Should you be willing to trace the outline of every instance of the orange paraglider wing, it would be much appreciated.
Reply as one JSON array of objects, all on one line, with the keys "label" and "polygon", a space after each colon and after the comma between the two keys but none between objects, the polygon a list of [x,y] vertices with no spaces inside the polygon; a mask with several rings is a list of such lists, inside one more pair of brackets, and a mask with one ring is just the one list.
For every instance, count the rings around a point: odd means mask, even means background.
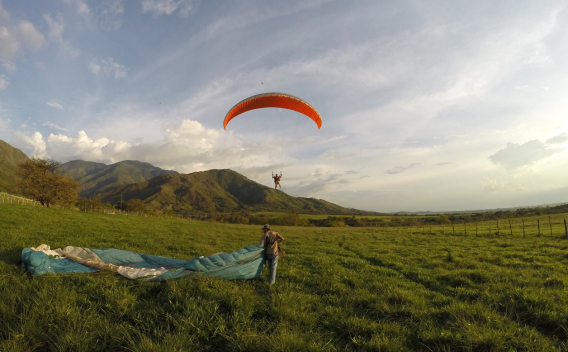
[{"label": "orange paraglider wing", "polygon": [[305,101],[297,97],[283,93],[263,93],[246,98],[234,106],[227,114],[224,120],[224,128],[226,131],[226,126],[234,117],[251,110],[263,108],[281,108],[295,111],[305,115],[312,119],[320,130],[322,123],[321,116],[315,108]]}]

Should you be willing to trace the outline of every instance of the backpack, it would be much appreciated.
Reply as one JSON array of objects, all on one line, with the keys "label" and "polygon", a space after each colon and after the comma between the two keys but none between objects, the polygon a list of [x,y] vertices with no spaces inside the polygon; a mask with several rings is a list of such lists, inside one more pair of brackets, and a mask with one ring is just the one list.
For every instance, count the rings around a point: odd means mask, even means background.
[{"label": "backpack", "polygon": [[268,236],[274,233],[272,231],[268,231],[265,237],[265,247],[266,247],[270,246],[275,243],[277,236],[274,237],[274,239],[272,239]]},{"label": "backpack", "polygon": [[[268,233],[267,231],[267,236],[265,238],[265,248],[269,247],[270,246],[276,242],[278,237],[278,235],[276,232],[276,237],[275,235],[273,241],[268,235],[273,233],[274,232],[270,231]],[[281,248],[279,244],[278,246],[278,255],[281,259],[282,258],[284,257],[284,253]]]}]

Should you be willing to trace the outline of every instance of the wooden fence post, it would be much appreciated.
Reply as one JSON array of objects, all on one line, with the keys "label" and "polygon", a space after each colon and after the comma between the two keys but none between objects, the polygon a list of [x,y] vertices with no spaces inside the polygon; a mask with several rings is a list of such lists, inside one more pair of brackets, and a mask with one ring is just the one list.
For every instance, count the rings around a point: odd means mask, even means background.
[{"label": "wooden fence post", "polygon": [[432,228],[430,225],[430,235],[432,235]]},{"label": "wooden fence post", "polygon": [[523,235],[524,239],[526,237],[525,230],[524,220],[525,219],[521,218],[522,222],[523,231]]},{"label": "wooden fence post", "polygon": [[467,236],[467,230],[466,223],[464,220],[464,236]]},{"label": "wooden fence post", "polygon": [[566,219],[564,219],[565,231],[566,238],[568,238],[568,230],[567,223]]},{"label": "wooden fence post", "polygon": [[476,237],[478,237],[478,224],[476,221]]},{"label": "wooden fence post", "polygon": [[423,224],[423,230],[422,234],[424,235],[425,224]]},{"label": "wooden fence post", "polygon": [[508,220],[510,227],[510,235],[512,236],[513,235],[511,221],[510,219]]},{"label": "wooden fence post", "polygon": [[551,218],[549,215],[549,220],[550,232],[551,238],[553,237],[552,232]]},{"label": "wooden fence post", "polygon": [[455,226],[456,225],[452,224],[453,232],[454,237],[455,235]]},{"label": "wooden fence post", "polygon": [[537,219],[538,230],[538,234],[537,237],[540,237],[541,236],[540,229],[540,219]]},{"label": "wooden fence post", "polygon": [[500,232],[499,221],[497,218],[497,236],[500,237]]}]

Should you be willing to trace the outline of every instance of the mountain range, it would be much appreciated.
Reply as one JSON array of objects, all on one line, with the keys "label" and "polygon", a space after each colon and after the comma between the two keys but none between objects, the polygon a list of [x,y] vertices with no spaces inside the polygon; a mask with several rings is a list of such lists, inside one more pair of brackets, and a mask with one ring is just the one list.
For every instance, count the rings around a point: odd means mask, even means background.
[{"label": "mountain range", "polygon": [[[101,163],[79,160],[63,163],[60,169],[67,176],[79,182],[81,186],[79,193],[84,198],[94,198],[106,203],[117,204],[121,199],[126,202],[133,199],[141,199],[149,208],[185,214],[195,212],[236,212],[244,210],[254,212],[263,211],[332,214],[339,215],[372,214],[376,213],[346,208],[323,200],[313,198],[293,197],[284,192],[261,185],[232,170],[227,169],[213,170],[183,174],[170,170],[165,170],[144,162],[128,160],[108,165]],[[0,190],[16,192],[16,174],[18,165],[30,159],[23,152],[0,140]]]},{"label": "mountain range", "polygon": [[125,201],[138,198],[152,208],[164,210],[171,210],[177,213],[190,213],[195,211],[210,212],[235,212],[245,210],[253,212],[267,211],[280,212],[315,213],[351,215],[350,214],[372,213],[342,207],[324,200],[291,196],[279,190],[273,189],[257,183],[232,170],[227,169],[213,170],[183,174],[166,174],[138,183],[115,187],[99,195],[102,202],[116,203],[121,198]]},{"label": "mountain range", "polygon": [[80,195],[87,198],[93,198],[100,194],[110,191],[114,187],[146,181],[155,177],[167,174],[177,174],[176,171],[162,169],[145,162],[126,160],[110,165],[94,162],[78,160],[74,160],[61,165],[61,170],[69,177],[77,181],[81,184]]}]

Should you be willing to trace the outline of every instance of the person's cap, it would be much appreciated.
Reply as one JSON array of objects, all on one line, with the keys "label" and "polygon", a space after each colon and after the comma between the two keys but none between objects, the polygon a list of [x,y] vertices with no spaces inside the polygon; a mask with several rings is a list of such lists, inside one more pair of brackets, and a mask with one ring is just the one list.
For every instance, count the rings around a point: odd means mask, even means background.
[{"label": "person's cap", "polygon": [[269,224],[265,224],[261,229],[270,229],[270,225]]}]

